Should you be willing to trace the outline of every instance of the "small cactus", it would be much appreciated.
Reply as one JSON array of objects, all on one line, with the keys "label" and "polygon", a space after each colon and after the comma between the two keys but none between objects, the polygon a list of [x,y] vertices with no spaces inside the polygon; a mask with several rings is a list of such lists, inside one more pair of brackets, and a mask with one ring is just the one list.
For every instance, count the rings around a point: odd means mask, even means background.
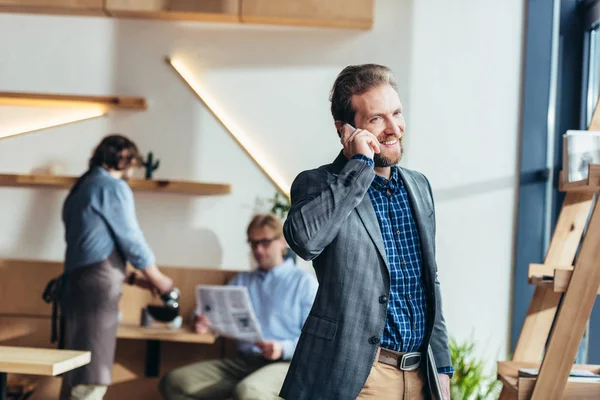
[{"label": "small cactus", "polygon": [[152,152],[149,152],[146,161],[142,164],[145,168],[146,171],[145,176],[146,179],[152,179],[152,175],[155,170],[158,169],[160,162],[161,161],[157,159],[155,163],[154,161],[154,157]]}]

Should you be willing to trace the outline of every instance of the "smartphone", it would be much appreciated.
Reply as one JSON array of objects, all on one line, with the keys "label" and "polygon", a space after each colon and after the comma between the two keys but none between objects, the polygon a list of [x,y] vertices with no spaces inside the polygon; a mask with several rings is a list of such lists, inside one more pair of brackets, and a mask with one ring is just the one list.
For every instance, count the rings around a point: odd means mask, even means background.
[{"label": "smartphone", "polygon": [[[350,129],[350,133],[353,133],[356,129],[355,127],[348,123],[344,123],[344,125],[347,125]],[[338,130],[338,134],[341,139],[343,127],[342,125],[342,129]]]}]

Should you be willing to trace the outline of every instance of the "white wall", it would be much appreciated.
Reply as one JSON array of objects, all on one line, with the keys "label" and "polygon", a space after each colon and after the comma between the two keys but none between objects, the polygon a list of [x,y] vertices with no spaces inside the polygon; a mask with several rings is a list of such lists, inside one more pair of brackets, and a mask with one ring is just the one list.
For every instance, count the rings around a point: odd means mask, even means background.
[{"label": "white wall", "polygon": [[[139,220],[162,265],[248,268],[249,254],[245,241],[245,226],[253,212],[267,207],[275,189],[162,59],[168,54],[186,57],[206,87],[236,121],[246,128],[289,184],[300,171],[332,161],[340,148],[328,109],[328,92],[337,73],[347,64],[371,62],[386,64],[396,72],[408,122],[406,167],[421,170],[430,178],[437,199],[438,255],[446,315],[451,334],[461,339],[473,334],[490,359],[503,358],[508,335],[510,282],[512,264],[522,24],[522,0],[509,0],[501,2],[447,1],[377,0],[375,26],[371,31],[245,26],[78,17],[60,17],[0,14],[0,90],[62,93],[135,95],[147,97],[151,105],[146,112],[115,111],[108,117],[0,141],[0,171],[25,173],[53,162],[61,162],[65,173],[80,174],[93,147],[106,133],[119,132],[132,137],[143,151],[153,150],[162,163],[155,177],[232,183],[233,194],[216,198],[136,193]],[[66,192],[57,190],[0,189],[0,257],[61,260],[64,248],[59,212]],[[14,124],[24,113],[0,108],[2,124]],[[40,118],[43,114],[33,111],[28,118]]]}]

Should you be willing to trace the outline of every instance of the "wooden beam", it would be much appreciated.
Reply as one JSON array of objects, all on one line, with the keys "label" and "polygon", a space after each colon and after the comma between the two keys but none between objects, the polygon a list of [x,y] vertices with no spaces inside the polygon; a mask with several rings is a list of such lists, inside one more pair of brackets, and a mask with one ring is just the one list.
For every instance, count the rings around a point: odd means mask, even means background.
[{"label": "wooden beam", "polygon": [[33,93],[9,92],[0,92],[0,105],[23,106],[46,107],[73,107],[98,106],[103,106],[109,109],[116,108],[143,110],[147,109],[147,104],[145,99],[140,97],[120,96],[104,96],[76,95]]},{"label": "wooden beam", "polygon": [[[211,183],[205,183],[189,181],[130,179],[127,182],[133,191],[150,192],[159,192],[198,195],[221,195],[231,193],[231,185],[227,184]],[[0,187],[47,188],[67,189],[71,188],[77,179],[77,177],[67,176],[45,175],[29,175],[7,174],[0,174]]]},{"label": "wooden beam", "polygon": [[[567,288],[568,288],[572,278],[573,270],[567,270],[559,269],[555,271],[553,285],[553,289],[555,292],[562,293],[566,292]],[[600,287],[596,294],[600,295]]]},{"label": "wooden beam", "polygon": [[[588,217],[593,195],[592,193],[567,193],[544,263],[550,265],[572,265]],[[514,353],[513,360],[518,361],[540,362],[547,338],[554,320],[561,294],[555,292],[551,289],[540,287],[536,287]]]},{"label": "wooden beam", "polygon": [[[600,240],[600,204],[596,204],[586,232],[572,276],[569,289],[565,294],[553,328],[531,399],[536,400],[546,400],[561,399],[582,337],[600,286],[600,270],[597,266],[600,255],[600,246],[597,245]],[[541,336],[545,332],[536,332]]]}]

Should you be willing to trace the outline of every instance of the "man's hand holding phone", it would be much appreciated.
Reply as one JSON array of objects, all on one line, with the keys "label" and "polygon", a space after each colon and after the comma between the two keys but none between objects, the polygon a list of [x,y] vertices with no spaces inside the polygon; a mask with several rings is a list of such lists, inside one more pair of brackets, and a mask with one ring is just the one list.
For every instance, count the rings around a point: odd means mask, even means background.
[{"label": "man's hand holding phone", "polygon": [[361,154],[372,159],[373,159],[374,154],[380,154],[380,149],[379,142],[375,136],[369,131],[362,129],[355,129],[352,125],[345,123],[341,129],[341,142],[343,146],[343,154],[349,159],[358,154]]}]

